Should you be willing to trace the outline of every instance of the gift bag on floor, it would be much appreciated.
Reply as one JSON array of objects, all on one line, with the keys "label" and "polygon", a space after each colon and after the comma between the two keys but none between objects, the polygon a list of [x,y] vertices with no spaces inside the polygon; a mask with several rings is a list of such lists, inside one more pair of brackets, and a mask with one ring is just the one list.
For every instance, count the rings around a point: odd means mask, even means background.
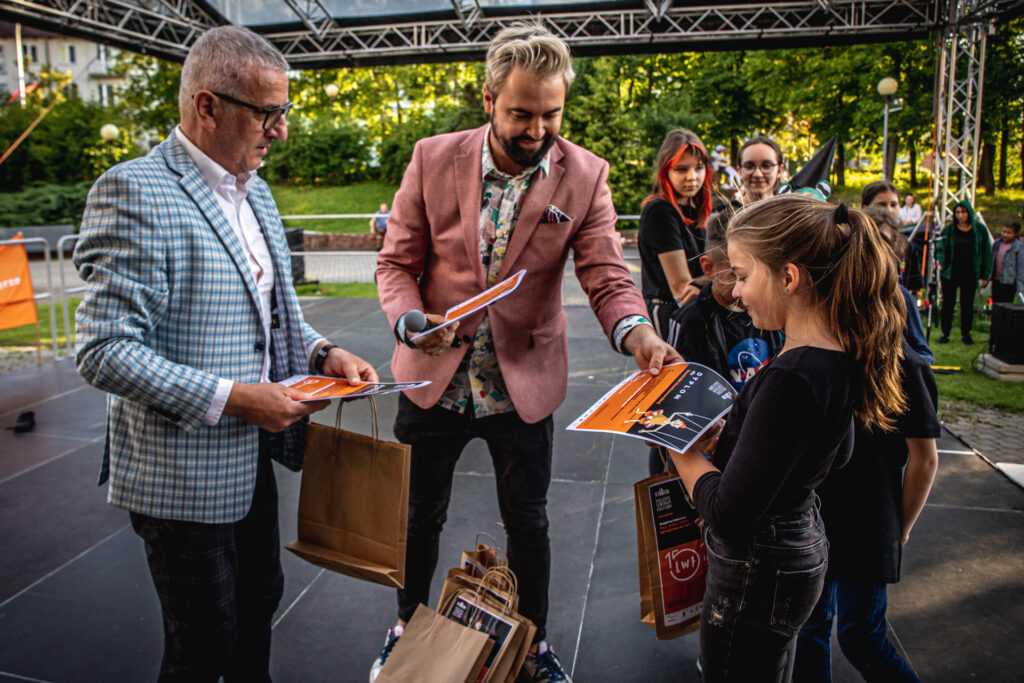
[{"label": "gift bag on floor", "polygon": [[477,681],[486,658],[494,646],[487,634],[460,624],[438,614],[422,603],[417,608],[376,679],[376,683],[416,683],[420,682],[473,683]]},{"label": "gift bag on floor", "polygon": [[487,634],[493,643],[493,648],[486,658],[477,683],[512,683],[519,673],[537,630],[531,621],[517,613],[514,606],[518,600],[515,575],[504,565],[489,570],[481,577],[473,577],[458,569],[450,571],[439,604],[439,613],[459,623]]},{"label": "gift bag on floor", "polygon": [[698,514],[688,502],[680,479],[673,471],[638,481],[634,486],[642,622],[654,627],[657,639],[668,639],[681,636],[699,628],[700,614],[706,583],[707,560]]},{"label": "gift bag on floor", "polygon": [[311,563],[346,575],[397,588],[403,587],[406,546],[410,461],[410,445],[378,440],[376,405],[371,397],[372,437],[343,430],[340,426],[343,402],[339,404],[334,427],[316,424],[308,424],[298,512],[298,539],[288,544],[286,548]]}]

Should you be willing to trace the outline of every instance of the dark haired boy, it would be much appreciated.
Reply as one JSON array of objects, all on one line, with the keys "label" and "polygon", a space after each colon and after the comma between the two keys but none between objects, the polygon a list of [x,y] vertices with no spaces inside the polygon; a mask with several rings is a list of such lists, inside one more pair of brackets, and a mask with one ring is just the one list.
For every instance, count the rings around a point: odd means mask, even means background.
[{"label": "dark haired boy", "polygon": [[[706,223],[705,250],[700,259],[702,271],[710,281],[702,287],[699,295],[670,315],[667,340],[686,360],[708,366],[729,380],[737,391],[775,356],[781,351],[784,342],[781,333],[760,330],[754,327],[750,316],[732,295],[735,279],[726,250],[725,228],[732,211],[726,210],[711,214]],[[662,471],[663,467],[659,456],[653,450],[648,464],[652,474]]]},{"label": "dark haired boy", "polygon": [[1006,222],[1002,228],[1001,239],[994,242],[992,246],[993,273],[991,278],[992,286],[992,303],[1012,303],[1016,294],[1024,291],[1024,244],[1018,238],[1022,229],[1019,222]]}]

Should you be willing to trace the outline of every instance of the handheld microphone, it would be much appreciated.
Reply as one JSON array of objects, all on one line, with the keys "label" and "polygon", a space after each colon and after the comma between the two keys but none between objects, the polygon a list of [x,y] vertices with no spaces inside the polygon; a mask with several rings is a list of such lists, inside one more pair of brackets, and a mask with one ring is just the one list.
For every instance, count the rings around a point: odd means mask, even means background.
[{"label": "handheld microphone", "polygon": [[[404,322],[407,335],[416,334],[428,329],[430,325],[423,312],[413,309],[404,314]],[[452,341],[451,346],[457,348],[461,347],[462,341],[457,335]]]},{"label": "handheld microphone", "polygon": [[404,317],[405,328],[408,333],[418,333],[424,330],[428,327],[428,322],[423,312],[414,309],[407,312]]}]

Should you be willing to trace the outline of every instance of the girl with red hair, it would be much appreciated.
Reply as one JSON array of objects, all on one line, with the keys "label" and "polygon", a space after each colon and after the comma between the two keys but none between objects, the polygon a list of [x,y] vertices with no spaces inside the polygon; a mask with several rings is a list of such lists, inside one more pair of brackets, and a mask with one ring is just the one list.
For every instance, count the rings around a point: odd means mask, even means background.
[{"label": "girl with red hair", "polygon": [[710,158],[705,146],[697,135],[686,129],[674,129],[667,134],[656,158],[651,195],[645,198],[639,224],[638,245],[642,267],[642,289],[652,323],[662,338],[667,334],[669,315],[699,293],[699,286],[694,285],[694,279],[703,275],[699,260],[704,250],[704,224],[711,210],[711,181]]}]

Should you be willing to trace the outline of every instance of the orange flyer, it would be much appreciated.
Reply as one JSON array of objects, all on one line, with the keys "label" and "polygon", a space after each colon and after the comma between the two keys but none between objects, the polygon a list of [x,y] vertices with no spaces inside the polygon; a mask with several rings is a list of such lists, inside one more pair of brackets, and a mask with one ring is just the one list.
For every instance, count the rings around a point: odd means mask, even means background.
[{"label": "orange flyer", "polygon": [[360,382],[352,383],[345,379],[313,375],[295,375],[282,381],[281,384],[310,395],[310,399],[304,399],[299,402],[307,402],[332,399],[354,399],[412,389],[428,385],[429,381],[397,383],[367,382]]},{"label": "orange flyer", "polygon": [[513,292],[518,287],[526,273],[525,268],[479,294],[467,300],[448,309],[443,322],[412,336],[409,340],[412,341],[441,329],[490,305]]},{"label": "orange flyer", "polygon": [[598,431],[634,437],[659,444],[678,451],[684,451],[731,409],[736,393],[728,381],[706,366],[694,363],[679,363],[665,366],[656,377],[645,371],[637,371],[611,390],[566,428],[573,431]]}]

